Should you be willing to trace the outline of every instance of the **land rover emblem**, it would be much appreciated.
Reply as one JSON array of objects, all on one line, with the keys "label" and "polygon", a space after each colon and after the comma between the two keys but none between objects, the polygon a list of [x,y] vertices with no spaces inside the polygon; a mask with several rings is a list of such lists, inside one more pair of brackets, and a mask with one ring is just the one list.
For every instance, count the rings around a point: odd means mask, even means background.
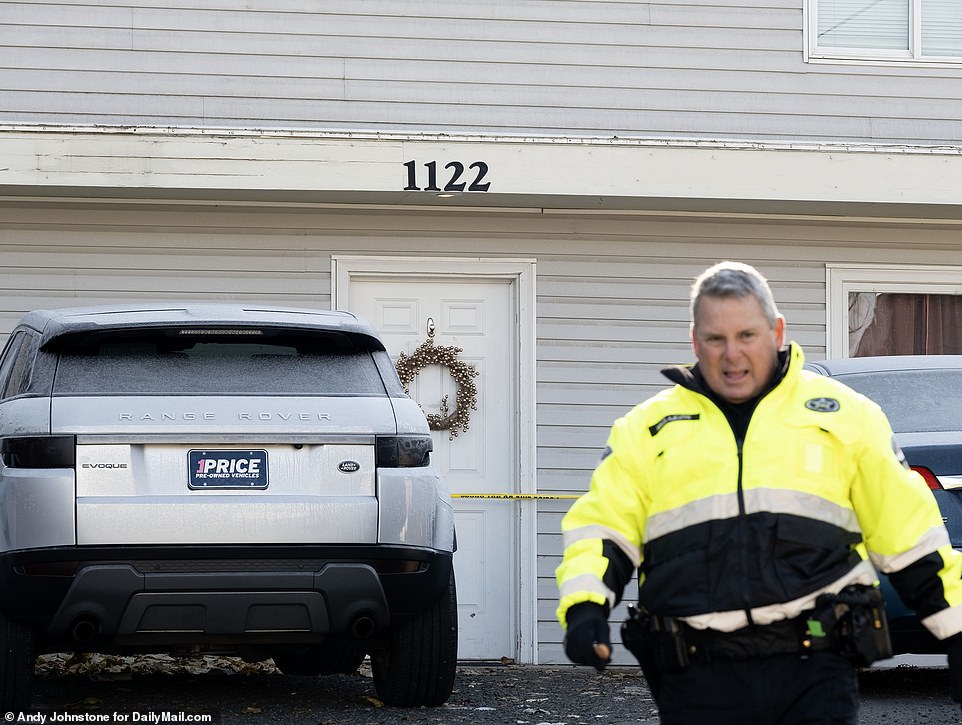
[{"label": "land rover emblem", "polygon": [[360,465],[357,461],[347,460],[339,463],[337,467],[342,472],[347,473],[351,473],[356,472],[360,469]]},{"label": "land rover emblem", "polygon": [[822,398],[814,398],[810,399],[805,402],[805,407],[816,412],[825,412],[825,413],[838,411],[840,407],[839,401],[833,398],[820,397]]}]

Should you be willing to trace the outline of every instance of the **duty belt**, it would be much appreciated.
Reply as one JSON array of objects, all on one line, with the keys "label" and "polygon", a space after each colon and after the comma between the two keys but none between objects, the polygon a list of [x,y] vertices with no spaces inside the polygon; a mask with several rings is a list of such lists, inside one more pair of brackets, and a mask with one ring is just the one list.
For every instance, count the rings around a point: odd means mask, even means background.
[{"label": "duty belt", "polygon": [[725,632],[709,629],[697,629],[681,622],[690,661],[703,662],[713,659],[748,659],[780,654],[794,654],[830,649],[827,638],[813,638],[808,631],[809,612],[801,616],[764,625],[753,625],[731,632]]},{"label": "duty belt", "polygon": [[849,585],[838,593],[818,595],[813,609],[794,618],[763,625],[753,625],[731,632],[694,628],[678,618],[652,614],[633,605],[628,605],[629,617],[621,627],[622,643],[636,656],[645,670],[675,671],[682,670],[691,662],[705,662],[715,659],[749,659],[781,654],[802,654],[821,651],[833,651],[858,666],[866,666],[877,660],[891,657],[892,651],[881,593],[875,586]]}]

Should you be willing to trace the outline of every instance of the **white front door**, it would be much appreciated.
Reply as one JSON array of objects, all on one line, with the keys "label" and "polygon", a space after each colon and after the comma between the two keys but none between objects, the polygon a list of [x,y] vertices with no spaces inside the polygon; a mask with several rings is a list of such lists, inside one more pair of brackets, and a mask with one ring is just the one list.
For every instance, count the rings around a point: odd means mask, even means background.
[{"label": "white front door", "polygon": [[[477,392],[477,410],[471,410],[468,428],[453,436],[450,431],[434,431],[434,461],[452,493],[514,494],[522,491],[521,408],[519,350],[519,286],[517,277],[477,275],[364,272],[356,266],[350,274],[337,270],[336,306],[364,317],[379,330],[394,361],[402,351],[409,355],[433,333],[434,345],[461,348],[458,359],[475,367],[479,374],[473,379]],[[518,500],[493,498],[453,498],[458,545],[455,560],[459,610],[459,658],[469,660],[509,658],[532,662],[532,647],[524,641],[534,636],[527,623],[534,607],[521,598],[534,596],[533,580],[529,587],[523,578],[535,575],[522,540],[532,529]],[[409,384],[410,394],[427,413],[438,413],[446,396],[449,410],[454,411],[457,386],[444,367],[436,365],[423,368]]]}]

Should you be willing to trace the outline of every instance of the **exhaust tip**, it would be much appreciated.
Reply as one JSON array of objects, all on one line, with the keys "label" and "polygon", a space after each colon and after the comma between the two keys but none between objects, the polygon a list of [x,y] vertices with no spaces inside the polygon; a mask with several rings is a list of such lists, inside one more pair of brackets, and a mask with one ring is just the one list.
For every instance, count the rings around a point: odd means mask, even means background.
[{"label": "exhaust tip", "polygon": [[94,640],[100,632],[100,625],[98,621],[91,617],[84,617],[77,620],[73,625],[71,629],[71,636],[74,641],[81,643],[88,643]]},{"label": "exhaust tip", "polygon": [[376,624],[373,618],[368,615],[358,615],[352,622],[350,626],[350,630],[352,637],[360,639],[367,638],[373,635],[376,630]]}]

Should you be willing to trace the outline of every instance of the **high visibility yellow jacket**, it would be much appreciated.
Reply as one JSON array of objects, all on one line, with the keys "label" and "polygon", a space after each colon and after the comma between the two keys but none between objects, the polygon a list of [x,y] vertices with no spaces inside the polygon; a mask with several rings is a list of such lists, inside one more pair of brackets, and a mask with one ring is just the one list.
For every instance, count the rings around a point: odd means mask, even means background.
[{"label": "high visibility yellow jacket", "polygon": [[875,403],[832,379],[803,370],[803,351],[794,344],[781,354],[781,377],[752,410],[742,440],[713,396],[686,367],[669,376],[679,383],[642,403],[612,425],[605,455],[593,474],[589,491],[575,502],[563,519],[564,557],[556,572],[561,597],[557,614],[563,627],[569,607],[588,601],[614,608],[634,570],[639,570],[639,602],[653,613],[684,618],[691,626],[728,631],[793,617],[812,607],[818,594],[838,591],[848,584],[877,582],[876,568],[887,573],[902,597],[920,613],[927,628],[940,639],[962,632],[962,556],[951,547],[937,504],[919,475],[907,468],[885,415]]}]

